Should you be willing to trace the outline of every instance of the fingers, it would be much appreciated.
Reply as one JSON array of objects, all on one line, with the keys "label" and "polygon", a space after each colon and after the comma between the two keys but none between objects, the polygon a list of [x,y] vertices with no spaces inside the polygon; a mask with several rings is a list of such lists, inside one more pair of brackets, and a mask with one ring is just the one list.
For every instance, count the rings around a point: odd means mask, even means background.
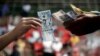
[{"label": "fingers", "polygon": [[75,21],[87,18],[87,16],[83,14],[82,15],[78,15],[76,19],[75,20]]},{"label": "fingers", "polygon": [[37,19],[39,18],[29,17],[24,17],[26,18],[22,18],[22,21],[25,26],[29,28],[31,28],[38,29],[36,28],[41,27],[41,20]]},{"label": "fingers", "polygon": [[84,19],[85,16],[80,16],[82,17],[77,18],[75,21],[79,20]]},{"label": "fingers", "polygon": [[78,15],[77,18],[79,18],[84,16],[86,15],[81,14],[83,15]]},{"label": "fingers", "polygon": [[39,28],[31,24],[30,25],[26,25],[26,27],[32,28],[36,30]]},{"label": "fingers", "polygon": [[27,20],[32,20],[36,21],[40,23],[43,22],[39,19],[34,17],[24,17],[23,20],[29,21]]},{"label": "fingers", "polygon": [[27,26],[28,25],[31,24],[35,26],[40,26],[41,28],[41,23],[38,22],[33,20],[30,20],[26,21]]}]

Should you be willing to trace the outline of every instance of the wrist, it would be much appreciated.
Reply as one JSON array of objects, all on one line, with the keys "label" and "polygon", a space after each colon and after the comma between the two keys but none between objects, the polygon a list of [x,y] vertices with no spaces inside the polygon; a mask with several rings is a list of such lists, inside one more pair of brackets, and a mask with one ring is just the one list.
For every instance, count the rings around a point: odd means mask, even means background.
[{"label": "wrist", "polygon": [[15,31],[16,30],[13,30],[7,34],[13,39],[17,39],[18,37],[18,36]]},{"label": "wrist", "polygon": [[21,36],[20,30],[19,32],[16,28],[14,29],[9,33],[12,38],[16,39]]}]

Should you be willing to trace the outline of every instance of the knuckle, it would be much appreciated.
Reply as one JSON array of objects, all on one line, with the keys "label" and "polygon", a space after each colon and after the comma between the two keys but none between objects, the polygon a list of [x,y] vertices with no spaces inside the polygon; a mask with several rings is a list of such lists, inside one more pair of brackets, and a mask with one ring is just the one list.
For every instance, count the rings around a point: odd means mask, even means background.
[{"label": "knuckle", "polygon": [[26,19],[22,18],[21,21],[24,21]]},{"label": "knuckle", "polygon": [[21,22],[24,24],[27,22],[24,20]]},{"label": "knuckle", "polygon": [[24,17],[22,19],[24,20],[28,18]]}]

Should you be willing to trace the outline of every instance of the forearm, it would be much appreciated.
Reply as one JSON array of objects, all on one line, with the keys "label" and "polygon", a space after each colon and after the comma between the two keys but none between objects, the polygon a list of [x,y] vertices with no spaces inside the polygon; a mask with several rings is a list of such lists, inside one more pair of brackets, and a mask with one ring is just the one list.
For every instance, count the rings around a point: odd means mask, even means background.
[{"label": "forearm", "polygon": [[17,37],[15,33],[14,35],[14,31],[10,31],[12,32],[9,32],[1,36],[0,37],[0,51],[3,49],[10,43],[16,39],[17,39]]},{"label": "forearm", "polygon": [[34,29],[38,29],[38,26],[41,27],[41,20],[38,19],[33,17],[24,17],[26,18],[21,18],[23,19],[18,22],[20,23],[18,23],[13,31],[9,32],[4,35],[0,36],[0,50],[2,50],[4,48],[10,43],[16,39],[21,36],[25,33],[30,29],[33,28]]}]

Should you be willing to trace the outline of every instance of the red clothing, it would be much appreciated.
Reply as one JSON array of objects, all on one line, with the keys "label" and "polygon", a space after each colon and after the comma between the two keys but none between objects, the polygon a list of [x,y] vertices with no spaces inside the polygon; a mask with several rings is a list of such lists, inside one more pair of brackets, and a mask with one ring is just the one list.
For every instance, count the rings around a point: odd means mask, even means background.
[{"label": "red clothing", "polygon": [[70,36],[70,31],[67,30],[63,27],[59,27],[58,29],[61,34],[61,37],[60,35],[62,43],[64,44],[69,42],[70,40],[71,34]]}]

